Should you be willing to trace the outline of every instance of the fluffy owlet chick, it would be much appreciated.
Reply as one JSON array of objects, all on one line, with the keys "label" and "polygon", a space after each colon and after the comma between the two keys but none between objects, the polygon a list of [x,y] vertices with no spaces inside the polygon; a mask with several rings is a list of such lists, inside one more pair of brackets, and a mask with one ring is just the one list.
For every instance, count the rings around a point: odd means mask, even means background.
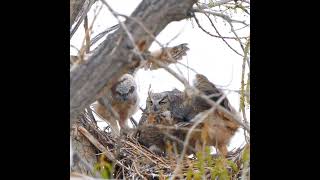
[{"label": "fluffy owlet chick", "polygon": [[[137,92],[137,86],[133,76],[130,74],[125,74],[112,86],[110,91],[108,91],[107,95],[101,98],[98,102],[95,108],[96,112],[106,120],[110,125],[112,129],[116,135],[120,135],[120,131],[118,127],[117,122],[118,121],[121,128],[128,128],[127,122],[130,117],[138,110],[139,98]],[[114,110],[114,114],[109,111]]]},{"label": "fluffy owlet chick", "polygon": [[[164,124],[168,125],[167,121],[161,120],[160,122],[157,118],[161,115],[169,113],[171,118],[171,126],[177,126],[177,130],[167,131],[167,132],[181,140],[184,141],[188,132],[186,129],[191,128],[194,123],[199,120],[204,113],[211,108],[211,105],[199,96],[195,95],[191,97],[187,97],[184,92],[174,89],[176,90],[157,93],[150,93],[147,99],[147,107],[140,121],[139,125],[148,124]],[[196,127],[197,131],[192,132],[189,144],[192,147],[197,150],[205,145],[214,146],[218,149],[221,154],[225,156],[227,155],[227,146],[230,140],[238,129],[239,125],[233,121],[231,116],[217,109],[214,112],[209,114],[200,125]],[[163,134],[163,130],[149,127],[148,130],[141,131],[139,141],[149,146],[154,145],[158,146],[163,152],[165,143],[164,141],[165,137]],[[216,101],[223,97],[223,92],[220,90],[203,75],[197,74],[195,79],[194,86],[207,95],[211,96],[212,101]],[[236,111],[231,106],[227,98],[224,98],[221,103],[222,106],[233,114],[237,115]],[[178,151],[182,151],[182,146],[178,146]]]},{"label": "fluffy owlet chick", "polygon": [[[217,147],[220,152],[224,157],[228,154],[227,147],[231,139],[239,127],[239,125],[232,119],[233,117],[225,113],[218,109],[217,109],[212,113],[211,113],[206,117],[201,126],[201,133],[194,133],[191,142],[195,143],[194,146],[199,147],[200,144],[204,144],[213,146]],[[200,90],[200,91],[209,96],[213,96],[210,98],[214,101],[218,101],[225,94],[220,90],[203,75],[197,74],[194,82],[194,86]],[[197,109],[197,111],[192,113],[199,117],[203,115],[211,106],[203,99],[199,97],[194,97],[192,104],[193,109]],[[220,104],[222,106],[227,110],[233,114],[237,116],[238,115],[234,108],[230,104],[227,98],[225,97]],[[192,120],[198,119],[197,117]]]},{"label": "fluffy owlet chick", "polygon": [[167,91],[159,93],[155,93],[149,92],[146,102],[146,109],[144,110],[138,126],[138,136],[137,138],[140,143],[156,153],[162,153],[166,151],[167,144],[169,140],[165,134],[165,133],[172,134],[172,129],[160,128],[156,125],[168,126],[172,126],[175,122],[177,118],[173,118],[174,113],[171,111],[179,109],[183,102],[183,92],[176,89],[171,91]]}]

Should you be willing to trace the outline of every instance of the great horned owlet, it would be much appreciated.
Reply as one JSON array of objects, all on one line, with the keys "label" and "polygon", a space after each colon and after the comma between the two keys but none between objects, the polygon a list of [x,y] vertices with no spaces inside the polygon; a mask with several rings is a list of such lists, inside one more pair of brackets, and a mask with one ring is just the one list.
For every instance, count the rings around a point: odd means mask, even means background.
[{"label": "great horned owlet", "polygon": [[[108,91],[107,95],[102,97],[97,103],[95,107],[96,112],[106,120],[110,125],[112,129],[116,135],[120,135],[120,131],[118,127],[117,122],[118,121],[121,128],[128,128],[127,122],[130,117],[138,110],[139,98],[137,91],[137,85],[134,78],[131,74],[125,74],[112,86],[110,91]],[[116,116],[109,112],[113,109]],[[117,119],[117,115],[118,117],[120,119]]]},{"label": "great horned owlet", "polygon": [[[165,123],[167,124],[163,117],[169,112],[171,120],[172,126],[180,126],[174,131],[170,131],[171,135],[177,136],[180,140],[184,141],[187,133],[187,130],[179,130],[179,128],[189,129],[195,122],[193,121],[200,119],[195,116],[202,116],[212,106],[199,96],[195,95],[191,97],[186,96],[186,93],[175,89],[172,91],[167,91],[160,93],[149,94],[145,111],[142,116],[139,125],[156,123],[157,124],[161,124]],[[227,155],[227,146],[230,140],[238,129],[239,125],[234,122],[230,116],[217,109],[212,113],[210,113],[205,119],[205,120],[196,128],[202,130],[193,132],[190,139],[189,144],[197,150],[202,147],[202,144],[217,147],[221,154],[225,156]],[[197,74],[193,85],[206,95],[211,96],[212,101],[216,101],[223,97],[223,92],[220,90],[203,75]],[[160,141],[165,136],[160,133],[157,137],[158,141],[151,140],[157,135],[153,132],[152,137],[148,135],[148,131],[143,132],[142,130],[139,135],[139,142],[148,146],[155,144],[164,150],[164,140]],[[236,115],[236,111],[231,106],[227,98],[224,98],[221,103],[222,106],[230,112]],[[153,118],[159,116],[151,116],[152,114],[161,115],[162,118]],[[181,150],[181,145],[179,149]]]},{"label": "great horned owlet", "polygon": [[[206,145],[215,146],[224,157],[228,154],[227,146],[237,130],[239,126],[233,119],[233,117],[222,111],[218,109],[215,109],[214,113],[210,113],[198,127],[203,131],[199,132],[194,132],[191,137],[190,143],[197,149],[201,147],[204,143]],[[219,89],[203,75],[197,73],[194,83],[194,87],[195,87],[206,95],[212,98],[209,98],[216,102],[224,96],[224,93]],[[189,105],[185,105],[189,108],[188,112],[188,116],[192,118],[189,125],[185,125],[191,127],[195,120],[197,120],[196,116],[200,117],[211,107],[205,100],[198,96],[192,97],[191,103],[186,103]],[[230,112],[232,115],[238,116],[237,112],[231,105],[226,97],[221,101],[220,105]]]},{"label": "great horned owlet", "polygon": [[[167,154],[169,146],[174,146],[178,152],[182,150],[182,143],[175,140],[176,138],[182,140],[184,134],[178,130],[173,128],[176,123],[187,121],[186,114],[186,109],[184,105],[185,97],[184,92],[177,89],[174,89],[170,91],[166,91],[158,93],[149,92],[146,102],[146,107],[142,114],[139,122],[138,129],[137,138],[140,143],[148,148],[154,152],[158,153],[163,153]],[[170,150],[174,153],[176,151]],[[173,135],[174,139],[171,139]],[[162,127],[158,126],[161,125]]]},{"label": "great horned owlet", "polygon": [[[158,117],[160,117],[156,115],[161,115],[161,117],[165,117],[165,120],[169,118],[177,122],[179,122],[183,121],[187,122],[191,120],[188,114],[189,114],[190,108],[186,107],[185,99],[185,94],[184,92],[177,89],[174,89],[170,91],[166,91],[158,93],[149,92],[148,95],[146,102],[146,107],[138,124],[142,124],[146,122],[148,118],[146,118],[147,116],[152,115]],[[159,120],[158,123],[160,123]]]}]

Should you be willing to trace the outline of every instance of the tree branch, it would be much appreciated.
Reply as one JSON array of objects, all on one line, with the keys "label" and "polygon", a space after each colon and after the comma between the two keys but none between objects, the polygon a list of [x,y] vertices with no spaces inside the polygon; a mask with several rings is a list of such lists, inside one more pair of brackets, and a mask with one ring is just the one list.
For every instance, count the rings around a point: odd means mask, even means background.
[{"label": "tree branch", "polygon": [[[70,0],[70,40],[74,34],[75,33],[87,14],[91,7],[95,2],[97,0],[79,0],[81,1],[75,0]],[[72,27],[73,25],[73,29]]]},{"label": "tree branch", "polygon": [[245,25],[249,25],[244,21],[243,21],[232,19],[228,16],[224,14],[220,13],[212,12],[214,11],[204,10],[195,8],[194,7],[193,12],[203,13],[204,14],[208,14],[219,17],[225,20],[230,23],[240,23]]},{"label": "tree branch", "polygon": [[[130,68],[136,67],[139,62],[135,61],[132,61],[132,46],[130,40],[121,27],[113,33],[110,34],[93,55],[83,64],[76,66],[70,73],[70,118],[71,122],[76,118],[79,112],[83,111],[83,109],[102,95],[103,91],[108,91],[108,88],[122,75]],[[178,21],[187,18],[189,12],[196,0],[143,0],[132,14],[131,17],[138,19],[151,31],[154,36],[158,35],[171,21]],[[127,19],[124,23],[135,40],[136,45],[138,45],[140,51],[144,51],[148,49],[153,41],[153,40],[142,28],[134,22]],[[115,46],[115,42],[119,43]]]}]

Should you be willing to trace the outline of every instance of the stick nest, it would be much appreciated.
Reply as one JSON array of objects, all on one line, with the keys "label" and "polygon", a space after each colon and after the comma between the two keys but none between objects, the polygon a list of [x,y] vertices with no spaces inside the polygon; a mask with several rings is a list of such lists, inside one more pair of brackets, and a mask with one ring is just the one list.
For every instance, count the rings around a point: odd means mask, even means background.
[{"label": "stick nest", "polygon": [[[166,156],[154,153],[142,145],[131,135],[122,136],[119,138],[113,137],[110,132],[104,131],[97,127],[88,114],[84,111],[79,117],[84,127],[100,143],[113,155],[115,159],[105,156],[104,161],[112,164],[112,170],[110,177],[117,179],[168,179],[173,176],[176,169],[178,160],[180,156],[176,154],[170,154]],[[250,166],[245,164],[250,160],[247,161],[245,156],[249,156],[244,152],[249,150],[249,145],[248,145],[232,150],[226,158],[223,158],[218,155],[204,152],[200,152],[196,155],[186,156],[179,167],[179,169],[175,175],[176,179],[215,179],[219,177],[218,179],[242,179],[241,176],[249,176],[249,172]],[[106,153],[100,151],[100,155],[105,154]]]}]

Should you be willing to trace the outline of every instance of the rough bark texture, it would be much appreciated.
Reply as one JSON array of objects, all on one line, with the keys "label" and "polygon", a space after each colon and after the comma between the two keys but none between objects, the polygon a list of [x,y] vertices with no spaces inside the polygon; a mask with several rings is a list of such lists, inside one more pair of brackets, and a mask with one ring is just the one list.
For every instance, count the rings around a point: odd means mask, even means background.
[{"label": "rough bark texture", "polygon": [[[128,37],[121,27],[117,31],[110,35],[106,39],[86,63],[80,65],[71,72],[70,79],[71,84],[70,91],[70,120],[73,121],[82,110],[87,106],[98,98],[100,92],[108,85],[112,85],[115,80],[125,73],[127,69],[135,65],[136,61],[132,61],[133,53],[133,46]],[[196,0],[143,0],[140,4],[130,16],[142,22],[147,29],[156,37],[171,21],[178,21],[188,17],[189,11]],[[153,40],[143,29],[139,24],[129,19],[125,21],[126,28],[127,27],[141,51],[147,50],[150,46]]]},{"label": "rough bark texture", "polygon": [[[72,124],[70,135],[71,136],[72,144],[73,151],[78,153],[82,160],[83,160],[93,167],[97,162],[96,152],[96,148],[91,144],[92,143],[78,131],[78,127],[85,125],[80,121],[82,120],[77,119],[73,125]],[[72,172],[78,172],[82,174],[93,176],[93,175],[87,167],[83,164],[79,162],[74,164],[72,168],[71,167]]]},{"label": "rough bark texture", "polygon": [[[80,119],[78,119],[72,124],[70,134],[73,151],[77,153],[81,158],[85,162],[93,167],[93,165],[97,162],[96,153],[96,148],[92,145],[88,139],[83,136],[77,129],[78,126],[83,126],[83,124]],[[84,11],[91,8],[87,5],[91,5],[90,6],[94,3],[88,3],[92,1],[93,0],[70,0],[70,28],[80,17],[85,15],[88,12]],[[74,163],[71,169],[74,172],[76,172],[90,176],[94,176],[93,175],[89,169],[83,164],[79,162],[78,163]],[[71,57],[70,55],[70,58],[76,59],[76,57]]]}]

